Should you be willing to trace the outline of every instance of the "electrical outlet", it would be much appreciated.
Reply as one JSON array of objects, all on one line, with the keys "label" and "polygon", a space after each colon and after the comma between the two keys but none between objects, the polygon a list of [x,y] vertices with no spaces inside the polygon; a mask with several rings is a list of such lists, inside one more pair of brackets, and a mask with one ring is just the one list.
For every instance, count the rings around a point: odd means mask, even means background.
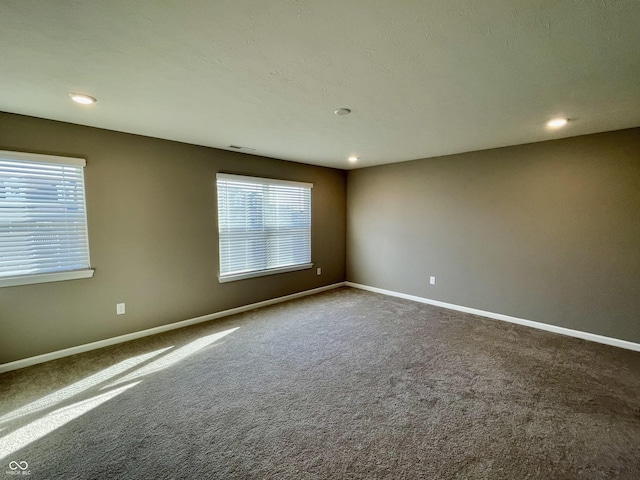
[{"label": "electrical outlet", "polygon": [[116,306],[116,311],[117,315],[121,315],[125,314],[125,303],[118,303]]},{"label": "electrical outlet", "polygon": [[317,269],[317,273],[318,277],[320,274],[321,276],[322,270],[319,266]]},{"label": "electrical outlet", "polygon": [[435,285],[436,283],[436,277],[434,276],[430,276],[430,285]]}]

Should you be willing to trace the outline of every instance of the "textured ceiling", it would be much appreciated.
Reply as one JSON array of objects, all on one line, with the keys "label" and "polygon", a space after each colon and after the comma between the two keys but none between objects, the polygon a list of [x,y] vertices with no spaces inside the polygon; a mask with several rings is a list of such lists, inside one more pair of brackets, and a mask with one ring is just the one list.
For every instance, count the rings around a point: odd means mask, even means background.
[{"label": "textured ceiling", "polygon": [[[260,155],[339,168],[353,168],[346,159],[351,153],[361,157],[358,167],[640,126],[640,0],[385,0],[215,0],[135,0],[83,1],[0,0],[0,110],[227,149],[232,145],[248,146]],[[98,103],[87,108],[72,103],[66,95],[74,90],[98,97]],[[566,128],[550,133],[543,124],[557,114],[573,119]],[[341,118],[332,113],[338,107],[352,108],[352,114]]]}]

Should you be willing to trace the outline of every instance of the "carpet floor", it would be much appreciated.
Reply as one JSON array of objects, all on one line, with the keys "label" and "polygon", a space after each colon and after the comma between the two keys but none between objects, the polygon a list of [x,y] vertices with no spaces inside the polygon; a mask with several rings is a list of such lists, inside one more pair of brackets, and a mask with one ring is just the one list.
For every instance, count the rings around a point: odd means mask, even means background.
[{"label": "carpet floor", "polygon": [[640,353],[634,352],[359,290],[342,288],[335,290],[0,375],[0,476],[30,473],[32,479],[456,479],[640,479]]}]

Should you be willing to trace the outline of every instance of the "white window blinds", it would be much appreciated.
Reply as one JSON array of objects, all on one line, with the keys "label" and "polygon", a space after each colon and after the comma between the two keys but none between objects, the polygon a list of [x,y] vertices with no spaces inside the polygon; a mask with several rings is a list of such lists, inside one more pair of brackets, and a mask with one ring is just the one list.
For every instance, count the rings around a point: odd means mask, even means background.
[{"label": "white window blinds", "polygon": [[220,282],[279,272],[311,268],[311,184],[225,174],[217,174],[217,181],[220,267]]},{"label": "white window blinds", "polygon": [[[81,159],[0,151],[0,286],[87,277],[90,264],[86,216],[83,168],[86,162]],[[85,270],[85,274],[55,278],[54,273]],[[25,276],[43,276],[39,279],[23,280]]]}]

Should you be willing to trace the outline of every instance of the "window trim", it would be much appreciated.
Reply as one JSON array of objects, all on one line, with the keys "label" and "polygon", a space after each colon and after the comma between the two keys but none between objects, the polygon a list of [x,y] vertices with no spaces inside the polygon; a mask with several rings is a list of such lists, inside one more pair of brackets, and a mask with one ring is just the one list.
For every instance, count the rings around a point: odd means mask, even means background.
[{"label": "window trim", "polygon": [[86,167],[86,159],[75,157],[68,157],[52,155],[48,155],[31,153],[0,150],[0,156],[7,159],[21,161],[38,162],[43,163],[73,165],[82,167]]},{"label": "window trim", "polygon": [[[219,283],[225,283],[252,278],[304,270],[313,268],[313,261],[308,263],[285,266],[254,271],[222,275],[218,269],[218,279]],[[218,172],[216,175],[216,191],[218,181],[222,180],[255,182],[261,184],[267,182],[271,185],[279,185],[293,187],[308,188],[311,193],[313,187],[313,183],[294,181],[276,179],[265,177],[259,177],[236,174],[231,174]],[[218,204],[216,206],[216,214],[218,230],[218,259],[221,263],[220,248],[220,237],[219,222],[220,208]],[[312,221],[310,224],[310,231],[312,228]]]},{"label": "window trim", "polygon": [[303,264],[275,268],[251,272],[227,275],[224,276],[218,275],[219,283],[224,283],[251,278],[271,275],[309,269],[313,268],[313,263],[309,263]]},{"label": "window trim", "polygon": [[32,284],[45,283],[70,280],[93,277],[95,269],[84,269],[82,270],[77,270],[51,273],[35,274],[0,278],[0,287],[5,287],[18,286]]},{"label": "window trim", "polygon": [[[89,268],[84,269],[22,275],[0,277],[0,288],[33,284],[45,283],[93,277],[95,270],[90,267],[91,263],[89,246],[88,231],[88,224],[86,204],[86,192],[85,183],[83,177],[83,186],[85,198],[84,220],[87,228],[87,252]],[[86,159],[82,158],[40,154],[23,152],[0,150],[0,157],[10,160],[41,163],[78,166],[84,168],[86,167]]]},{"label": "window trim", "polygon": [[277,185],[293,187],[307,188],[312,189],[314,184],[312,183],[275,179],[264,177],[260,177],[241,175],[237,174],[217,173],[215,178],[218,180],[243,181],[254,182],[262,184],[268,181],[269,185]]}]

